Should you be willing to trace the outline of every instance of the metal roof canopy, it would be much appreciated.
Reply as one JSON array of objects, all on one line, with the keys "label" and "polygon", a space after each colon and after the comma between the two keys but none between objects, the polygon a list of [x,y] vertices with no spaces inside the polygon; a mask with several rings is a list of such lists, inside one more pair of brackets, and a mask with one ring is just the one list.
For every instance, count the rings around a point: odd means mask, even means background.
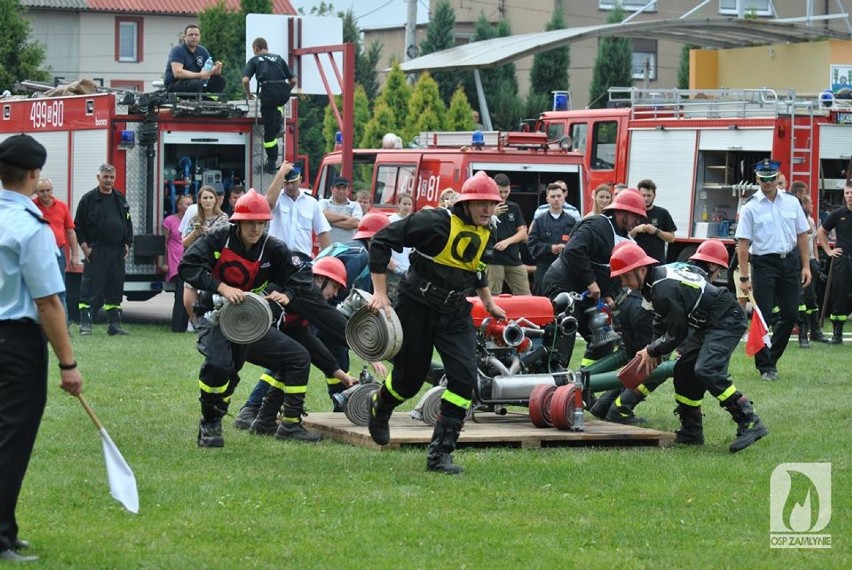
[{"label": "metal roof canopy", "polygon": [[478,41],[416,58],[400,64],[403,72],[433,71],[474,70],[481,113],[486,130],[492,130],[480,78],[479,69],[496,67],[524,57],[547,51],[586,39],[616,36],[627,38],[656,39],[723,49],[728,48],[753,46],[784,42],[796,43],[826,39],[852,40],[852,30],[849,26],[848,15],[844,13],[809,19],[812,24],[816,20],[845,19],[848,31],[837,31],[827,27],[808,25],[805,18],[774,20],[727,18],[686,18],[651,20],[589,26],[510,36]]}]

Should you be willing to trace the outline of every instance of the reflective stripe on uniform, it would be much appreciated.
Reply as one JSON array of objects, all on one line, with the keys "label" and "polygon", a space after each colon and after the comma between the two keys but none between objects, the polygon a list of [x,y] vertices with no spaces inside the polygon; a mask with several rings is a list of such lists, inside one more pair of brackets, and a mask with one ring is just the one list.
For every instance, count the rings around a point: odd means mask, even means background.
[{"label": "reflective stripe on uniform", "polygon": [[721,402],[723,402],[732,396],[736,392],[736,388],[733,384],[721,394],[716,398]]},{"label": "reflective stripe on uniform", "polygon": [[454,405],[458,407],[466,410],[470,408],[471,404],[471,400],[462,397],[454,393],[449,390],[445,390],[442,396],[442,400],[445,400]]},{"label": "reflective stripe on uniform", "polygon": [[307,389],[307,385],[297,386],[287,386],[282,384],[279,386],[275,386],[280,388],[285,394],[306,394]]},{"label": "reflective stripe on uniform", "polygon": [[337,378],[331,377],[330,377],[326,379],[327,385],[331,386],[341,384],[341,380]]},{"label": "reflective stripe on uniform", "polygon": [[199,378],[199,387],[201,391],[211,394],[221,394],[227,391],[230,381],[226,382],[224,385],[215,387],[207,385]]},{"label": "reflective stripe on uniform", "polygon": [[120,309],[120,305],[118,305],[104,304],[103,307],[105,311],[115,310]]},{"label": "reflective stripe on uniform", "polygon": [[701,400],[692,400],[681,395],[675,393],[675,400],[679,403],[689,406],[694,407],[701,407]]},{"label": "reflective stripe on uniform", "polygon": [[401,402],[405,401],[405,398],[402,397],[393,389],[391,381],[392,377],[390,375],[384,384],[385,388],[390,395],[398,401]]},{"label": "reflective stripe on uniform", "polygon": [[639,393],[646,397],[650,395],[651,391],[647,389],[644,385],[645,384],[640,384],[636,389]]},{"label": "reflective stripe on uniform", "polygon": [[273,139],[272,141],[266,142],[263,143],[264,148],[271,148],[277,146],[278,142],[277,139]]},{"label": "reflective stripe on uniform", "polygon": [[286,392],[286,385],[282,382],[276,379],[270,375],[263,373],[259,379],[267,383],[272,387],[277,388],[281,390]]}]

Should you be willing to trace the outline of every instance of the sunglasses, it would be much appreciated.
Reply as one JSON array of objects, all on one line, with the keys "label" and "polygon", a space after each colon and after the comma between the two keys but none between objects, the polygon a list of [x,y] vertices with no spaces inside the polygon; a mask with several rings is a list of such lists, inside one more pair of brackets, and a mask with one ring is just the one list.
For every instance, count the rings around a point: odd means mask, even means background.
[{"label": "sunglasses", "polygon": [[771,182],[776,180],[777,176],[777,173],[776,175],[768,176],[762,176],[758,175],[758,177],[759,181],[764,182]]}]

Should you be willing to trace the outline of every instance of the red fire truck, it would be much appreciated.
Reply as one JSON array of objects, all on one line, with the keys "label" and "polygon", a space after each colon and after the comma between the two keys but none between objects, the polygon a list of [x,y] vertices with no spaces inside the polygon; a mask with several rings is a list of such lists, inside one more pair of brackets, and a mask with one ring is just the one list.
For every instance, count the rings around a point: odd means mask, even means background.
[{"label": "red fire truck", "polygon": [[[175,197],[185,193],[194,194],[201,185],[207,184],[227,190],[235,184],[265,188],[272,176],[263,173],[262,129],[254,105],[179,99],[161,92],[143,94],[107,92],[94,94],[7,100],[1,101],[3,113],[0,129],[0,140],[18,132],[35,136],[46,147],[48,156],[43,175],[52,179],[56,197],[68,203],[74,215],[80,197],[97,185],[96,174],[101,163],[110,163],[116,167],[116,188],[125,193],[131,209],[135,235],[126,269],[125,294],[129,300],[145,300],[163,290],[164,237],[160,234],[162,219],[174,211]],[[288,113],[285,155],[293,161],[296,142],[294,113]],[[72,301],[79,286],[79,276],[69,275],[69,308],[77,305]]]},{"label": "red fire truck", "polygon": [[852,149],[852,102],[835,100],[829,92],[806,100],[792,92],[781,94],[769,89],[690,91],[686,90],[645,90],[633,88],[610,89],[610,108],[598,110],[555,111],[543,113],[536,126],[552,140],[569,134],[573,150],[581,154],[588,177],[589,193],[601,183],[625,183],[633,187],[641,179],[650,178],[658,185],[656,204],[668,209],[677,225],[676,242],[668,247],[668,261],[687,258],[701,240],[710,237],[733,239],[737,213],[744,199],[756,190],[753,165],[760,160],[770,157],[781,162],[789,184],[798,180],[806,183],[818,208],[813,217],[842,203],[842,190],[848,176]]},{"label": "red fire truck", "polygon": [[[415,148],[383,149],[353,149],[353,170],[356,187],[360,183],[370,192],[374,209],[391,213],[395,210],[398,193],[407,192],[415,198],[415,210],[428,206],[437,206],[441,192],[448,187],[459,191],[466,178],[481,170],[492,176],[502,172],[510,178],[512,191],[511,200],[519,204],[528,224],[532,222],[534,209],[542,203],[548,183],[558,180],[566,181],[569,189],[567,201],[583,211],[587,186],[582,154],[565,149],[565,145],[541,132],[424,132],[418,137],[419,143]],[[319,198],[330,197],[331,182],[342,172],[342,152],[336,151],[324,156],[314,183],[314,194]]]}]

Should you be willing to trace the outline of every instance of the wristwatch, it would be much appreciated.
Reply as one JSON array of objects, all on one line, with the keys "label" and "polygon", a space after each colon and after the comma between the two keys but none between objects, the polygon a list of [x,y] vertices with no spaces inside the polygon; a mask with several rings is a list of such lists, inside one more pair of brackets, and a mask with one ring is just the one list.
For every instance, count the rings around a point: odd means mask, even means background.
[{"label": "wristwatch", "polygon": [[740,282],[744,283],[750,280],[750,277],[748,276],[740,276],[739,279]]},{"label": "wristwatch", "polygon": [[660,233],[660,232],[659,228],[655,228],[654,236],[659,237]]}]

